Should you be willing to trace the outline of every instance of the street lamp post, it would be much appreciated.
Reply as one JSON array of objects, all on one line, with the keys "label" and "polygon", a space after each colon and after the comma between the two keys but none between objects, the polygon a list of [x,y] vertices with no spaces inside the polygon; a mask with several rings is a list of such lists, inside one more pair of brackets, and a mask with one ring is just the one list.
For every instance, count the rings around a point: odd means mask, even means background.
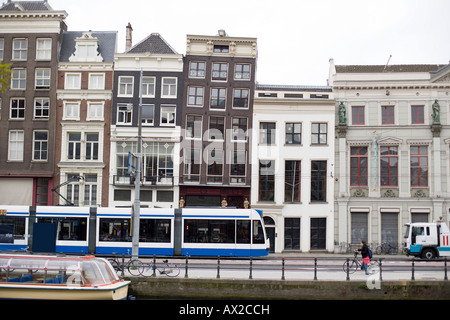
[{"label": "street lamp post", "polygon": [[141,68],[140,77],[140,92],[138,112],[138,134],[137,139],[138,141],[136,159],[137,161],[136,166],[135,189],[135,198],[133,206],[132,225],[132,259],[138,259],[139,253],[140,212],[140,192],[141,176],[142,154],[142,91],[143,75],[143,71]]}]

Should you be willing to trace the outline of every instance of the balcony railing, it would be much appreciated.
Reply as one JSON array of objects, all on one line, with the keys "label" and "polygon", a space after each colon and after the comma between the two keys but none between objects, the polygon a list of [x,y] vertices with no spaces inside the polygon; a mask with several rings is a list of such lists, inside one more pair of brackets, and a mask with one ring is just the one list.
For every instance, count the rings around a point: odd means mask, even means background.
[{"label": "balcony railing", "polygon": [[[141,182],[141,186],[158,186],[171,187],[174,185],[174,181],[173,176],[158,175],[156,176],[144,176]],[[127,175],[126,176],[118,175],[113,175],[113,186],[133,186],[135,183],[135,177]]]}]

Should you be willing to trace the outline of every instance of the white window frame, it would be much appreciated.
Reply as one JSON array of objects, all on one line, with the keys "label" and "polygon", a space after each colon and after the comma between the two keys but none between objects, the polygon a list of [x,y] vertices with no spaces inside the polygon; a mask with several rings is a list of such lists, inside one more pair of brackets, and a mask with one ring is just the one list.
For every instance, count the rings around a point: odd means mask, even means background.
[{"label": "white window frame", "polygon": [[[156,87],[156,77],[152,76],[144,76],[143,79],[142,87],[141,88],[142,92],[142,96],[148,98],[153,98],[155,97]],[[149,82],[144,82],[149,80],[153,80],[153,83]]]},{"label": "white window frame", "polygon": [[[49,90],[51,85],[51,69],[47,68],[39,68],[35,70],[35,89],[38,90]],[[42,82],[44,82],[38,85],[38,81]],[[49,83],[48,84],[48,85],[45,84]]]},{"label": "white window frame", "polygon": [[[17,98],[11,98],[10,101],[10,108],[9,119],[12,120],[24,120],[25,118],[26,103],[26,99],[21,97]],[[23,108],[17,108],[18,112],[21,109],[23,109],[24,115],[23,117],[12,117],[12,115],[13,107],[12,109],[13,100],[23,101]]]},{"label": "white window frame", "polygon": [[88,89],[93,90],[105,90],[105,73],[89,73],[89,80]]},{"label": "white window frame", "polygon": [[93,102],[92,101],[88,102],[87,116],[86,120],[88,121],[97,120],[104,120],[104,101],[97,102]]},{"label": "white window frame", "polygon": [[[66,73],[65,76],[65,89],[70,90],[80,90],[81,88],[81,73]],[[76,78],[78,78],[78,81],[76,81]]]},{"label": "white window frame", "polygon": [[[160,112],[160,126],[176,126],[176,106],[174,105],[161,105]],[[173,123],[163,123],[163,114],[170,115],[168,114],[173,114]],[[169,117],[166,117],[166,119],[169,119]]]},{"label": "white window frame", "polygon": [[[49,119],[50,107],[50,99],[46,97],[41,98],[41,97],[34,99],[34,119],[36,120],[40,120],[44,119],[47,120]],[[47,110],[47,116],[42,116],[42,114],[44,110]],[[37,102],[40,101],[41,101],[41,107],[40,105],[38,109]],[[40,110],[41,115],[37,115],[37,111]],[[45,105],[45,104],[45,100],[48,104],[47,108]]]},{"label": "white window frame", "polygon": [[[38,162],[47,162],[48,160],[48,151],[49,131],[47,130],[34,130],[33,133],[33,137],[32,156],[32,160]],[[47,154],[45,159],[37,159],[35,158],[35,154],[36,148],[35,150],[36,144],[36,142],[39,142],[40,146],[40,153],[42,156],[42,143],[45,142],[47,143],[47,151],[46,149]],[[39,132],[46,132],[47,136],[47,139],[45,140],[36,140],[36,133]]]},{"label": "white window frame", "polygon": [[[133,113],[133,106],[130,104],[123,103],[119,103],[118,105],[117,103],[117,113],[116,124],[125,125],[132,125]],[[119,113],[125,113],[125,110],[120,110],[121,106],[123,108],[127,108],[126,113],[129,113],[129,117],[130,121],[129,122],[125,122],[119,121]]]},{"label": "white window frame", "polygon": [[[10,60],[17,61],[26,61],[28,58],[28,39],[24,38],[14,38],[12,42],[12,59]],[[16,47],[16,41],[20,41],[20,47]],[[15,58],[15,53],[17,52],[19,53],[19,57],[17,58]],[[25,42],[25,46],[24,47],[22,46]]]},{"label": "white window frame", "polygon": [[1,62],[4,58],[4,40],[2,37],[0,40],[0,60]]},{"label": "white window frame", "polygon": [[[121,97],[133,97],[134,89],[134,77],[132,76],[119,76],[118,83],[118,96]],[[121,81],[126,79],[131,79],[131,83],[121,83],[123,82]],[[127,93],[128,89],[129,85],[131,89],[131,93]],[[122,86],[124,86],[124,91],[122,90]]]},{"label": "white window frame", "polygon": [[[80,118],[80,102],[78,101],[64,101],[64,109],[63,120],[79,120]],[[68,113],[73,107],[73,111],[76,111],[72,114],[71,114]]]},{"label": "white window frame", "polygon": [[13,70],[12,68],[11,79],[11,89],[14,90],[26,90],[27,74],[27,69],[23,68],[14,68]]},{"label": "white window frame", "polygon": [[[23,162],[24,158],[24,130],[10,130],[9,132],[8,145],[8,161],[12,161]],[[12,140],[12,133],[16,133],[20,134],[21,132],[21,136],[22,137],[18,136],[17,140]],[[17,148],[16,148],[14,157],[13,155],[12,157],[12,152],[11,148],[13,143],[15,143]]]},{"label": "white window frame", "polygon": [[36,60],[43,61],[50,61],[52,57],[52,39],[50,38],[37,38],[36,41]]},{"label": "white window frame", "polygon": [[[162,78],[161,93],[161,98],[177,98],[178,80],[178,78],[176,77],[164,77]],[[170,83],[168,84],[164,82],[168,80],[175,80],[175,84]],[[163,93],[167,90],[167,94]],[[174,91],[174,93],[173,94],[170,92]]]}]

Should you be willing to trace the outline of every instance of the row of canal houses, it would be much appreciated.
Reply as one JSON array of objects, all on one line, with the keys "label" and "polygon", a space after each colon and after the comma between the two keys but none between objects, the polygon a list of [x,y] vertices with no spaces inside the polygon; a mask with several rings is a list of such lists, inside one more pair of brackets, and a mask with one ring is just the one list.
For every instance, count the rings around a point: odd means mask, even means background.
[{"label": "row of canal houses", "polygon": [[142,129],[142,164],[140,198],[143,208],[213,206],[261,209],[273,252],[341,251],[348,244],[389,242],[396,246],[402,241],[402,224],[412,221],[448,220],[450,207],[450,65],[337,65],[330,59],[330,72],[327,86],[267,85],[257,83],[257,38],[231,36],[221,29],[216,36],[187,35],[185,54],[180,54],[156,32],[134,44],[132,25],[126,26],[126,49],[119,54],[116,31],[69,31],[65,22],[67,12],[53,9],[47,1],[7,1],[0,9],[0,62],[11,64],[11,85],[0,96],[0,205],[61,205],[131,207],[135,195],[134,156],[137,152],[139,121]]}]

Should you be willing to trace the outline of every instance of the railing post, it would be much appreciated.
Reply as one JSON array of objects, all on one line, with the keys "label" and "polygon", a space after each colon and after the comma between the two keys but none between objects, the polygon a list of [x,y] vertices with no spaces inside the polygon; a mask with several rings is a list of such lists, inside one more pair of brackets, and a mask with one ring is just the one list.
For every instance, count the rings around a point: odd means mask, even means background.
[{"label": "railing post", "polygon": [[283,256],[282,261],[282,275],[281,280],[285,280],[285,259]]},{"label": "railing post", "polygon": [[250,268],[249,279],[253,279],[252,276],[252,257],[250,257]]},{"label": "railing post", "polygon": [[347,272],[346,280],[348,281],[350,280],[349,273],[349,258],[347,258],[346,261],[347,266],[347,270],[346,274]]},{"label": "railing post", "polygon": [[151,276],[156,277],[156,267],[157,269],[156,264],[156,255],[153,255],[153,275]]},{"label": "railing post", "polygon": [[317,280],[317,258],[314,258],[314,280]]},{"label": "railing post", "polygon": [[124,277],[125,263],[125,254],[122,254],[122,258],[121,269],[121,276]]},{"label": "railing post", "polygon": [[411,280],[415,280],[414,271],[414,259],[412,259],[412,273]]},{"label": "railing post", "polygon": [[382,260],[384,259],[380,258],[379,261],[379,273],[380,273],[379,278],[380,282],[382,279]]},{"label": "railing post", "polygon": [[445,267],[444,274],[444,280],[448,280],[447,273],[447,257],[444,257],[444,269]]},{"label": "railing post", "polygon": [[188,256],[186,256],[185,271],[185,278],[188,278]]},{"label": "railing post", "polygon": [[216,278],[219,279],[220,277],[220,256],[218,256],[217,265],[217,274]]}]

